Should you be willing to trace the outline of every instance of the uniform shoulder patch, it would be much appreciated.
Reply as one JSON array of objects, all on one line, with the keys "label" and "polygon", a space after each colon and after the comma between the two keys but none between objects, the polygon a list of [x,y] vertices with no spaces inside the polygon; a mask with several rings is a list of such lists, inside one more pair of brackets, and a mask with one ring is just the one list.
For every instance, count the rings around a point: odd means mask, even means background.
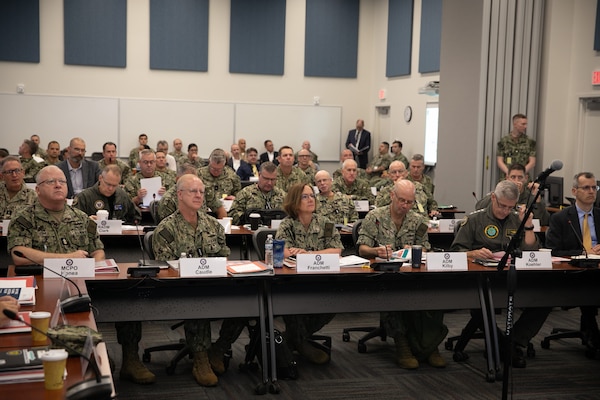
[{"label": "uniform shoulder patch", "polygon": [[165,239],[168,243],[172,243],[174,241],[174,237],[173,236],[168,230],[164,229],[162,229],[159,234],[161,237]]},{"label": "uniform shoulder patch", "polygon": [[31,229],[33,226],[30,221],[28,221],[25,217],[21,216],[18,219],[17,217],[16,223],[20,224],[22,226],[27,229]]}]

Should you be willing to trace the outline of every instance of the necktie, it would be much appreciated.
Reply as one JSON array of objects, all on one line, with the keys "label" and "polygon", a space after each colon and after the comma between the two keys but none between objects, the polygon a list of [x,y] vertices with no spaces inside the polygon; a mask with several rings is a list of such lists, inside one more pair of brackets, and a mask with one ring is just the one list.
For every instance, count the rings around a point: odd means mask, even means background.
[{"label": "necktie", "polygon": [[356,146],[358,149],[360,138],[360,136],[361,132],[357,132],[355,138]]},{"label": "necktie", "polygon": [[588,222],[589,213],[584,214],[583,227],[583,244],[587,252],[591,251],[592,247],[592,243],[590,230]]},{"label": "necktie", "polygon": [[253,164],[252,167],[252,171],[254,176],[257,177],[258,177],[258,171],[256,165]]}]

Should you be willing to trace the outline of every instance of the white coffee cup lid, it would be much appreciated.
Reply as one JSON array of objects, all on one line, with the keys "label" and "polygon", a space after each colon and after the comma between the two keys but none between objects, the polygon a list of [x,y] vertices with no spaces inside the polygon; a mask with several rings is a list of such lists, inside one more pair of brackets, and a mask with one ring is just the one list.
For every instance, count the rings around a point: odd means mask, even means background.
[{"label": "white coffee cup lid", "polygon": [[60,361],[66,359],[68,356],[68,352],[64,349],[51,349],[53,350],[49,350],[42,353],[40,358],[44,361]]},{"label": "white coffee cup lid", "polygon": [[51,315],[51,313],[46,311],[38,311],[30,313],[30,317],[32,319],[36,319],[49,318]]},{"label": "white coffee cup lid", "polygon": [[251,218],[260,218],[260,214],[256,213],[252,213],[248,216]]}]

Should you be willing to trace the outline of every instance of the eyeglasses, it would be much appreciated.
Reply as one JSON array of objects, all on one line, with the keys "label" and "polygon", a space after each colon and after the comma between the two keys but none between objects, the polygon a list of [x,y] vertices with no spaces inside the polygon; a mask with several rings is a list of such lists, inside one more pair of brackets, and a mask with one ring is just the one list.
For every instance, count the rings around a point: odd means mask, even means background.
[{"label": "eyeglasses", "polygon": [[415,202],[414,200],[408,200],[398,197],[396,197],[396,200],[400,203],[406,205],[412,206]]},{"label": "eyeglasses", "polygon": [[496,197],[496,203],[498,207],[499,208],[506,211],[510,211],[514,209],[515,207],[514,205],[508,206],[510,205],[504,205],[499,203],[498,199]]},{"label": "eyeglasses", "polygon": [[301,197],[302,200],[308,200],[310,198],[315,199],[316,197],[314,193],[312,194],[302,194]]},{"label": "eyeglasses", "polygon": [[204,190],[194,189],[180,189],[180,191],[188,193],[194,196],[199,195],[204,195],[205,193],[205,191]]},{"label": "eyeglasses", "polygon": [[58,179],[54,178],[56,179],[50,179],[43,181],[42,181],[38,184],[45,184],[49,186],[52,186],[57,184],[55,183],[61,184],[59,185],[63,186],[67,185],[67,181],[63,179]]},{"label": "eyeglasses", "polygon": [[259,175],[260,178],[265,181],[271,182],[275,182],[277,181],[277,177],[273,178],[268,178],[263,175]]},{"label": "eyeglasses", "polygon": [[600,190],[600,186],[584,186],[580,187],[575,187],[584,191],[596,191]]},{"label": "eyeglasses", "polygon": [[155,160],[142,160],[141,159],[140,164],[151,165],[155,163]]},{"label": "eyeglasses", "polygon": [[17,175],[23,171],[23,169],[21,168],[15,168],[17,169],[7,170],[2,172],[2,174],[7,175]]}]

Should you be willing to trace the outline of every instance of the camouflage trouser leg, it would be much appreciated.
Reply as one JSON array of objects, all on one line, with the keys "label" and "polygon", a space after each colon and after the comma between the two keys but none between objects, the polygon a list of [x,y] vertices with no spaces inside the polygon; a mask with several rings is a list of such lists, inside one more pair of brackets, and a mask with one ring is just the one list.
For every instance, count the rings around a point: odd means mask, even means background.
[{"label": "camouflage trouser leg", "polygon": [[328,323],[335,317],[335,314],[313,314],[309,315],[287,315],[283,317],[286,325],[286,336],[293,346],[297,346],[316,332],[318,331]]},{"label": "camouflage trouser leg", "polygon": [[137,352],[137,350],[139,341],[141,340],[142,330],[141,322],[136,321],[126,322],[116,322],[115,325],[117,336],[118,343],[125,347],[134,347]]},{"label": "camouflage trouser leg", "polygon": [[190,347],[192,353],[207,351],[211,344],[211,333],[210,320],[206,319],[201,319],[199,320],[186,320],[184,323],[184,327],[187,345]]},{"label": "camouflage trouser leg", "polygon": [[248,321],[248,318],[231,318],[223,320],[219,333],[219,337],[215,343],[218,347],[224,351],[230,349],[232,344],[236,341],[245,327]]},{"label": "camouflage trouser leg", "polygon": [[443,323],[443,311],[405,311],[403,312],[382,312],[381,315],[387,335],[391,337],[405,336],[408,340],[413,354],[417,359],[422,360],[426,359],[438,346],[444,339],[448,333],[448,329]]}]

